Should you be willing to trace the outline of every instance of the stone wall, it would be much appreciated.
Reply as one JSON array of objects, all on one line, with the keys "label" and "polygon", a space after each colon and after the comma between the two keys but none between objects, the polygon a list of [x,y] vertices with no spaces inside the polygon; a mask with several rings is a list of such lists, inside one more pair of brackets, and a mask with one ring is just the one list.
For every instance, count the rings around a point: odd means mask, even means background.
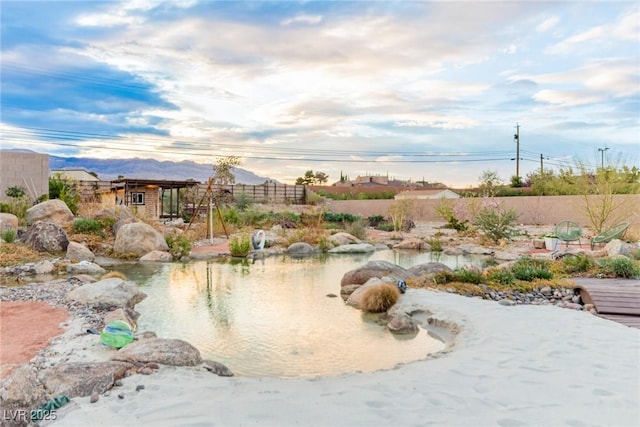
[{"label": "stone wall", "polygon": [[48,181],[49,177],[49,156],[46,154],[27,152],[18,152],[1,150],[0,153],[0,201],[4,201],[10,198],[6,194],[6,190],[11,187],[16,186],[21,187],[25,189],[25,193],[34,199],[49,193]]},{"label": "stone wall", "polygon": [[[564,220],[572,220],[584,227],[589,227],[590,223],[585,207],[585,200],[583,196],[529,196],[525,197],[499,197],[494,199],[506,207],[515,209],[519,217],[519,223],[529,225],[548,225],[557,223]],[[397,200],[348,200],[342,201],[330,200],[327,202],[330,210],[335,213],[348,213],[366,218],[373,215],[387,215],[388,210],[391,205],[398,202]],[[640,235],[640,195],[634,195],[620,195],[614,196],[614,203],[620,207],[615,212],[614,221],[628,221],[631,225],[629,232]],[[425,222],[436,221],[443,221],[435,214],[435,206],[439,204],[441,200],[412,200],[414,220]],[[472,198],[462,198],[451,201],[455,203],[481,203],[482,199]],[[592,206],[597,205],[599,196],[588,196]]]}]

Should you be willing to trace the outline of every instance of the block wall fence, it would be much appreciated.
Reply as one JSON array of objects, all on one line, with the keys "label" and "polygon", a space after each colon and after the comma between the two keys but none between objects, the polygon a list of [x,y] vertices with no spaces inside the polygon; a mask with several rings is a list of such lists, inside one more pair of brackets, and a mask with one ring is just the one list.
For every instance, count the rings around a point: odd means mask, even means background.
[{"label": "block wall fence", "polygon": [[[583,196],[527,196],[525,197],[498,197],[494,198],[498,203],[502,203],[507,209],[514,209],[518,215],[518,223],[526,225],[552,225],[564,220],[572,220],[586,228],[590,228],[590,222],[586,212],[586,203]],[[374,215],[381,215],[386,216],[390,206],[399,201],[393,200],[329,200],[327,203],[329,210],[335,213],[348,213],[354,215],[360,215],[365,218]],[[640,194],[614,196],[614,204],[622,206],[614,212],[614,221],[628,221],[631,226],[629,231],[640,236]],[[414,221],[425,222],[439,222],[444,221],[436,215],[435,208],[441,200],[412,200],[412,217]],[[458,199],[449,199],[454,203],[466,203],[473,202],[480,203],[482,199],[472,198],[462,198]],[[596,203],[599,196],[588,196],[592,205]]]}]

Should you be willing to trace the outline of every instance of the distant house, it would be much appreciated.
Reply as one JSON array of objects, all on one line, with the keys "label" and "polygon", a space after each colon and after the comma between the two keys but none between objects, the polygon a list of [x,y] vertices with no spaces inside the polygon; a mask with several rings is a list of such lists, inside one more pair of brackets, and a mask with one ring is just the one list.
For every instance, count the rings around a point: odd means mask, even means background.
[{"label": "distant house", "polygon": [[446,198],[448,199],[457,198],[461,197],[458,194],[448,189],[430,189],[424,190],[416,190],[404,191],[395,195],[394,199],[437,199]]},{"label": "distant house", "polygon": [[57,176],[64,180],[68,180],[80,182],[98,182],[99,178],[93,174],[88,172],[84,169],[60,169],[56,170],[50,170],[50,177]]},{"label": "distant house", "polygon": [[157,180],[141,179],[128,179],[124,178],[117,181],[112,181],[109,189],[102,192],[102,201],[103,205],[115,204],[116,205],[127,206],[140,213],[155,218],[176,218],[180,216],[182,211],[180,204],[180,198],[179,194],[180,190],[189,188],[199,185],[197,181],[190,180],[184,181]]}]

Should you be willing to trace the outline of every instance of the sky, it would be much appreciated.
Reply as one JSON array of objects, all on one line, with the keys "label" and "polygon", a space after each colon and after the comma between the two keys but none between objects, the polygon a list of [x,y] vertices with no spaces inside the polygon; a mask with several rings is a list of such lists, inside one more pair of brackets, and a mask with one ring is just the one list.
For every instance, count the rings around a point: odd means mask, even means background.
[{"label": "sky", "polygon": [[240,156],[242,168],[290,185],[309,170],[329,174],[329,184],[343,176],[380,175],[402,180],[440,182],[458,188],[476,185],[484,171],[494,171],[506,184],[517,172],[524,180],[529,173],[584,165],[592,169],[604,165],[640,165],[640,2],[634,1],[248,1],[0,1],[1,34],[0,121],[2,149],[22,148],[58,156],[105,158],[148,158],[213,164],[223,156]]}]

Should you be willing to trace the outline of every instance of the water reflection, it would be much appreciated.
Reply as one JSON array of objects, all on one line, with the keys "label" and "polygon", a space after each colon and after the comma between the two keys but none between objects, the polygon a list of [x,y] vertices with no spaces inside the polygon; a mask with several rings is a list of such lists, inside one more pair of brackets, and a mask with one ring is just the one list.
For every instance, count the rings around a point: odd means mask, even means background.
[{"label": "water reflection", "polygon": [[[321,255],[297,259],[285,256],[272,257],[251,262],[246,260],[218,261],[200,261],[183,264],[141,264],[116,268],[139,283],[148,298],[135,308],[141,313],[139,329],[155,331],[160,337],[184,339],[197,347],[205,357],[222,362],[239,375],[254,376],[303,377],[393,368],[396,364],[423,359],[430,353],[441,350],[445,344],[424,330],[410,337],[396,336],[388,332],[378,318],[345,305],[340,297],[330,298],[328,294],[340,295],[340,282],[344,273],[374,259],[388,260],[404,267],[435,260],[432,254],[389,250],[359,255]],[[481,262],[474,260],[463,260],[468,263]]]}]

